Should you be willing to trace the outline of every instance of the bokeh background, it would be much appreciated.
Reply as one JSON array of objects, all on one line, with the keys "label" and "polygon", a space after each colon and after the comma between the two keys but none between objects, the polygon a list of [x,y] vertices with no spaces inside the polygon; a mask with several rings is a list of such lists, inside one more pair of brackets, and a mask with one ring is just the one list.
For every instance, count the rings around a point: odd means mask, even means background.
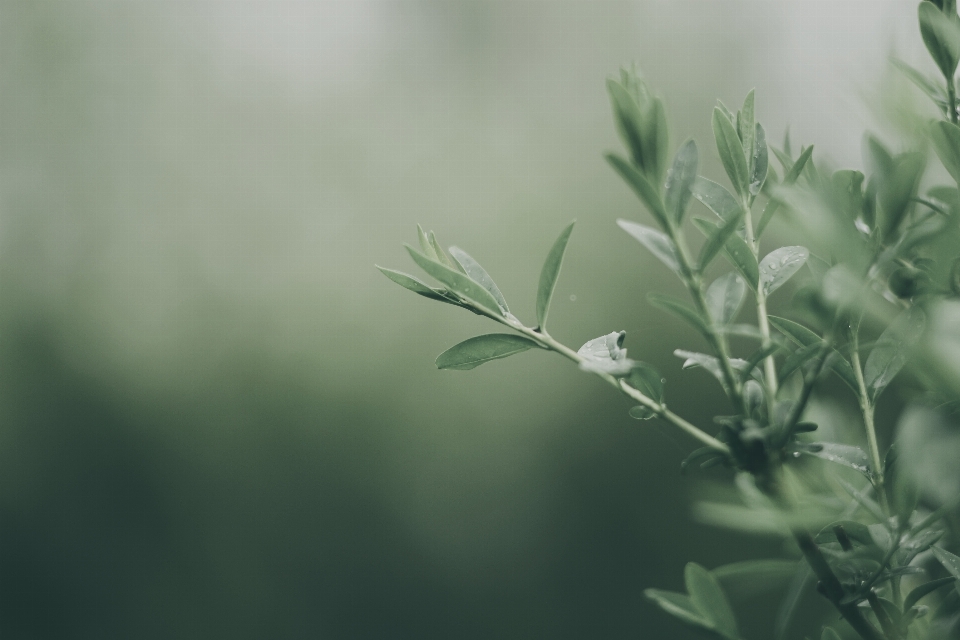
[{"label": "bokeh background", "polygon": [[[777,143],[789,123],[795,142],[816,143],[822,158],[859,168],[861,132],[876,125],[891,52],[932,72],[916,29],[914,1],[669,1],[2,0],[0,14],[0,631],[6,638],[688,638],[688,632],[642,599],[646,587],[679,588],[687,559],[709,566],[781,551],[775,542],[736,537],[692,522],[688,507],[704,478],[679,475],[679,463],[696,444],[658,424],[630,420],[625,401],[555,356],[532,352],[467,373],[437,371],[432,360],[443,348],[490,328],[477,317],[409,294],[380,276],[373,263],[415,272],[400,244],[415,241],[416,221],[470,252],[488,268],[520,317],[530,321],[540,263],[564,223],[578,218],[551,316],[554,335],[571,345],[624,328],[631,355],[653,363],[668,377],[668,401],[687,417],[704,423],[723,406],[720,390],[703,372],[681,372],[673,348],[700,346],[696,338],[643,302],[646,290],[672,291],[666,270],[613,224],[617,217],[647,218],[601,157],[618,146],[603,82],[623,64],[638,62],[667,103],[674,144],[691,135],[701,143],[705,175],[721,178],[708,123],[716,98],[734,107],[756,86],[759,119]],[[735,602],[749,638],[768,637],[777,592]]]}]

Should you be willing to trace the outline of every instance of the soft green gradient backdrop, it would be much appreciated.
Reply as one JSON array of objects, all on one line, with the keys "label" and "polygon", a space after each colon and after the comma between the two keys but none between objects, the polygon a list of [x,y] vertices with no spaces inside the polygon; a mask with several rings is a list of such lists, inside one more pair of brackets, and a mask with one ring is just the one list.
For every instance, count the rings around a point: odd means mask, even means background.
[{"label": "soft green gradient backdrop", "polygon": [[[471,252],[494,276],[518,315],[530,321],[540,263],[563,224],[578,218],[551,318],[554,334],[574,347],[597,335],[626,328],[631,355],[654,363],[667,375],[670,405],[702,423],[721,405],[721,392],[700,372],[681,373],[673,348],[701,346],[695,337],[644,303],[646,290],[672,290],[664,268],[614,225],[616,217],[646,218],[600,155],[618,146],[602,81],[622,64],[637,60],[668,105],[674,145],[691,134],[701,143],[707,176],[721,177],[708,125],[716,97],[733,106],[755,85],[759,117],[776,142],[786,125],[838,163],[858,166],[861,131],[876,121],[867,106],[881,91],[882,62],[891,50],[924,65],[913,2],[686,2],[352,2],[3,0],[0,9],[0,630],[5,638],[679,638],[687,632],[642,600],[646,586],[679,587],[685,560],[712,565],[779,550],[766,541],[744,540],[691,523],[687,505],[701,478],[679,476],[678,463],[695,444],[662,426],[629,420],[625,401],[554,356],[533,352],[468,373],[436,371],[432,360],[443,348],[489,328],[478,318],[406,293],[375,272],[373,263],[413,271],[400,243],[415,242],[416,221]],[[745,625],[748,638],[766,637],[769,614]]]}]

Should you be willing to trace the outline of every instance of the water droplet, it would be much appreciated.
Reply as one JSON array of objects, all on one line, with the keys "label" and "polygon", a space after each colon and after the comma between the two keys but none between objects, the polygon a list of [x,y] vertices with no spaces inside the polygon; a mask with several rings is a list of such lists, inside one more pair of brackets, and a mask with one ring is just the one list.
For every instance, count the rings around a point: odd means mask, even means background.
[{"label": "water droplet", "polygon": [[792,454],[794,458],[799,458],[801,457],[801,453],[798,451],[796,451]]},{"label": "water droplet", "polygon": [[577,296],[575,294],[571,294],[569,297],[569,298],[571,302],[575,302],[577,300]]}]

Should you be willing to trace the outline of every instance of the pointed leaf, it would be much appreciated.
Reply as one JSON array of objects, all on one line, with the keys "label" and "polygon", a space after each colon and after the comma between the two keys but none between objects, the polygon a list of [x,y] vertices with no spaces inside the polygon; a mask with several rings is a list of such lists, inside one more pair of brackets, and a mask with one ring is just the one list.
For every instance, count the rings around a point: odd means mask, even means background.
[{"label": "pointed leaf", "polygon": [[924,93],[948,116],[948,99],[943,87],[933,80],[907,64],[901,60],[894,58],[891,61],[898,70]]},{"label": "pointed leaf", "polygon": [[806,248],[799,246],[779,248],[768,254],[759,264],[760,280],[760,288],[767,297],[779,288],[801,268],[809,256],[809,252]]},{"label": "pointed leaf", "polygon": [[760,595],[784,583],[796,573],[799,563],[795,560],[760,559],[738,562],[718,567],[711,570],[712,575],[720,582],[725,592],[735,594],[738,599]]},{"label": "pointed leaf", "polygon": [[783,384],[792,374],[814,358],[820,353],[821,344],[817,343],[813,343],[808,345],[801,347],[785,359],[778,373],[780,383]]},{"label": "pointed leaf", "polygon": [[676,247],[671,239],[664,234],[650,227],[629,221],[621,219],[616,222],[620,227],[642,244],[662,262],[673,271],[682,277],[681,267]]},{"label": "pointed leaf", "polygon": [[503,316],[495,298],[483,287],[462,273],[432,260],[406,244],[406,248],[417,264],[430,275],[445,285],[451,292],[483,309],[495,317]]},{"label": "pointed leaf", "polygon": [[533,341],[525,337],[511,334],[488,334],[469,339],[454,346],[440,354],[435,361],[438,369],[469,370],[492,360],[503,358],[540,346]]},{"label": "pointed leaf", "polygon": [[723,165],[728,176],[735,189],[742,198],[748,193],[748,172],[743,147],[734,126],[720,110],[719,108],[715,108],[712,122],[718,151]]},{"label": "pointed leaf", "polygon": [[727,241],[730,237],[737,229],[741,224],[740,216],[732,216],[715,229],[717,230],[711,232],[701,249],[697,264],[697,270],[701,272],[706,268],[721,249],[726,245]]},{"label": "pointed leaf", "polygon": [[550,305],[561,267],[563,258],[569,238],[574,226],[575,222],[571,222],[562,232],[552,247],[542,268],[539,282],[536,307],[538,323],[541,331],[545,331],[545,327]]},{"label": "pointed leaf", "polygon": [[409,290],[428,298],[460,306],[458,302],[450,297],[442,290],[435,289],[427,285],[418,279],[405,273],[378,266],[375,267],[392,281]]},{"label": "pointed leaf", "polygon": [[745,380],[752,374],[754,369],[758,366],[761,361],[774,354],[781,349],[781,346],[772,342],[755,351],[747,360],[747,364],[740,373],[741,380]]},{"label": "pointed leaf", "polygon": [[[769,320],[771,325],[792,341],[801,346],[806,346],[823,340],[817,334],[805,327],[795,322],[786,319],[770,315]],[[858,393],[858,384],[852,366],[844,357],[834,350],[828,361],[834,372],[853,390]]]},{"label": "pointed leaf", "polygon": [[829,627],[824,627],[821,636],[820,640],[843,640],[839,634],[836,631]]},{"label": "pointed leaf", "polygon": [[956,16],[947,16],[931,3],[927,2],[921,2],[918,8],[921,34],[924,42],[930,54],[945,77],[951,82],[960,59],[960,27],[957,23]]},{"label": "pointed leaf", "polygon": [[669,312],[684,320],[700,332],[703,336],[709,336],[709,330],[706,321],[697,314],[697,312],[675,299],[661,294],[651,293],[647,297],[651,304],[661,309]]},{"label": "pointed leaf", "polygon": [[691,188],[696,178],[699,158],[696,144],[693,140],[689,140],[677,151],[672,168],[668,171],[664,189],[664,203],[666,210],[678,227],[681,224],[691,196]]},{"label": "pointed leaf", "polygon": [[655,187],[632,165],[622,158],[614,154],[606,154],[607,160],[634,191],[661,227],[665,229],[669,228],[669,222],[665,207]]},{"label": "pointed leaf", "polygon": [[937,559],[952,576],[960,580],[960,557],[959,557],[948,551],[939,547],[933,547],[932,550]]},{"label": "pointed leaf", "polygon": [[[737,268],[751,289],[756,290],[759,277],[759,268],[756,258],[745,241],[736,234],[728,235],[722,251],[732,265]],[[694,224],[708,238],[715,228],[710,222],[694,217]]]},{"label": "pointed leaf", "polygon": [[716,630],[728,638],[737,638],[739,634],[734,614],[726,597],[716,578],[702,566],[691,562],[686,565],[684,574],[686,587],[692,603],[697,611],[711,622]]},{"label": "pointed leaf", "polygon": [[806,453],[848,467],[869,476],[871,472],[867,453],[858,447],[828,442],[811,443],[808,450],[801,449]]},{"label": "pointed leaf", "polygon": [[685,594],[654,589],[648,589],[643,592],[645,596],[659,606],[662,610],[688,624],[704,629],[713,630],[715,626],[695,608],[690,597]]},{"label": "pointed leaf", "polygon": [[461,267],[453,262],[439,244],[433,231],[429,231],[428,234],[428,240],[434,254],[437,256],[436,261],[452,269],[463,272]]},{"label": "pointed leaf", "polygon": [[765,136],[765,131],[761,125],[756,123],[755,146],[753,161],[751,167],[751,178],[749,188],[751,195],[755,196],[759,194],[763,186],[767,176],[768,168],[768,149]]},{"label": "pointed leaf", "polygon": [[741,141],[747,164],[747,171],[748,175],[752,175],[754,158],[756,129],[755,116],[755,90],[751,90],[747,95],[738,116],[738,135]]},{"label": "pointed leaf", "polygon": [[737,200],[725,187],[703,177],[697,177],[693,184],[692,189],[693,196],[724,221],[734,217],[741,217],[743,213],[743,208]]},{"label": "pointed leaf", "polygon": [[424,255],[436,261],[440,260],[426,233],[423,229],[420,224],[417,224],[418,238],[419,244]]},{"label": "pointed leaf", "polygon": [[913,589],[907,596],[904,601],[903,611],[907,611],[916,604],[925,596],[944,586],[952,584],[958,579],[955,575],[927,582]]},{"label": "pointed leaf", "polygon": [[715,324],[727,325],[734,320],[741,307],[746,295],[746,286],[742,277],[734,272],[729,272],[715,280],[708,288],[705,294],[707,307]]},{"label": "pointed leaf", "polygon": [[501,310],[505,313],[509,311],[507,304],[501,292],[493,280],[480,264],[464,251],[456,246],[452,246],[449,250],[450,255],[470,278],[485,288],[496,300]]},{"label": "pointed leaf", "polygon": [[934,148],[941,161],[954,180],[960,183],[960,127],[950,122],[940,121],[934,125],[931,131]]},{"label": "pointed leaf", "polygon": [[[797,160],[790,168],[784,176],[783,186],[791,186],[797,181],[803,170],[813,151],[813,145],[805,149]],[[757,226],[756,235],[759,238],[768,224],[783,203],[777,198],[772,198],[766,205],[760,220]]]},{"label": "pointed leaf", "polygon": [[643,167],[644,159],[642,136],[643,132],[643,119],[640,108],[635,99],[622,84],[613,79],[607,79],[607,88],[611,101],[618,131],[624,144],[630,152],[634,161],[638,166]]},{"label": "pointed leaf", "polygon": [[886,387],[905,364],[910,352],[922,336],[927,321],[923,310],[918,307],[911,307],[901,313],[881,335],[866,361],[863,372],[864,380],[871,397],[875,399]]}]

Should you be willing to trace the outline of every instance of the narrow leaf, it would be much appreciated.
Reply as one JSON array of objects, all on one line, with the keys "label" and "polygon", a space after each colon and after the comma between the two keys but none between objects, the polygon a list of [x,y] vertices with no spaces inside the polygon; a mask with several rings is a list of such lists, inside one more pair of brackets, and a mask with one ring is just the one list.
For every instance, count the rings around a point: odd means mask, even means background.
[{"label": "narrow leaf", "polygon": [[424,255],[434,260],[439,261],[440,259],[436,252],[427,235],[424,231],[420,224],[417,224],[418,238],[419,244]]},{"label": "narrow leaf", "polygon": [[723,220],[727,220],[732,217],[741,217],[744,209],[734,196],[722,185],[702,177],[697,177],[692,186],[692,192],[694,197]]},{"label": "narrow leaf", "polygon": [[742,199],[748,192],[748,172],[742,144],[733,125],[722,112],[719,108],[715,108],[712,123],[719,155],[729,179]]},{"label": "narrow leaf", "polygon": [[642,244],[662,262],[673,271],[682,277],[682,273],[676,247],[671,239],[664,234],[650,227],[629,221],[621,219],[616,222],[620,227]]},{"label": "narrow leaf", "polygon": [[716,578],[702,566],[691,562],[686,565],[684,574],[686,587],[692,603],[697,611],[711,622],[717,631],[728,638],[737,638],[739,634],[734,614],[726,597]]},{"label": "narrow leaf", "polygon": [[759,364],[763,360],[769,356],[774,354],[781,349],[780,345],[772,342],[771,343],[755,351],[747,360],[747,364],[740,373],[741,380],[745,380],[751,375],[753,371]]},{"label": "narrow leaf", "polygon": [[940,108],[944,115],[949,116],[948,109],[948,100],[943,87],[936,82],[912,67],[901,60],[894,58],[891,61],[898,70],[924,93]]},{"label": "narrow leaf", "polygon": [[814,358],[820,351],[821,345],[818,343],[814,343],[801,347],[786,358],[778,372],[779,380],[782,385],[792,374]]},{"label": "narrow leaf", "polygon": [[436,260],[445,266],[455,270],[463,272],[462,268],[454,263],[439,244],[433,231],[429,231],[428,234],[428,240],[433,250],[433,253],[437,256]]},{"label": "narrow leaf", "polygon": [[540,330],[544,331],[551,301],[553,296],[568,241],[573,229],[575,222],[571,222],[562,232],[552,247],[542,268],[538,287],[536,311]]},{"label": "narrow leaf", "polygon": [[634,191],[663,229],[669,228],[669,222],[665,207],[655,187],[632,165],[622,158],[614,154],[606,154],[607,160]]},{"label": "narrow leaf", "polygon": [[920,307],[911,307],[901,313],[881,335],[866,361],[863,374],[865,384],[873,399],[877,398],[905,364],[912,349],[921,338],[925,327],[926,316]]},{"label": "narrow leaf", "polygon": [[[791,186],[796,182],[803,170],[813,151],[813,145],[805,149],[797,160],[790,168],[784,176],[783,186]],[[772,198],[766,205],[760,220],[757,226],[756,235],[759,238],[770,221],[781,206],[783,202],[778,198]]]},{"label": "narrow leaf", "polygon": [[959,557],[948,551],[939,547],[933,547],[932,550],[937,559],[952,576],[960,580],[960,557]]},{"label": "narrow leaf", "polygon": [[768,149],[765,136],[765,131],[758,122],[756,125],[755,144],[753,159],[751,166],[751,176],[749,188],[751,195],[755,196],[759,194],[763,186],[767,176],[768,168]]},{"label": "narrow leaf", "polygon": [[438,369],[469,370],[492,360],[503,358],[534,348],[538,346],[535,342],[525,337],[511,334],[488,334],[469,339],[454,346],[440,354],[435,361]]},{"label": "narrow leaf", "polygon": [[948,82],[952,80],[960,58],[960,27],[957,23],[956,16],[947,16],[930,2],[921,2],[918,8],[920,27],[922,38],[930,54]]},{"label": "narrow leaf", "polygon": [[[723,246],[723,253],[731,263],[741,274],[751,289],[756,290],[759,277],[759,268],[756,258],[745,241],[736,234],[731,234]],[[695,218],[694,223],[705,236],[709,237],[715,228],[712,224],[704,220]]]},{"label": "narrow leaf", "polygon": [[707,619],[695,608],[690,597],[685,594],[654,589],[648,589],[643,592],[645,596],[659,606],[662,610],[688,624],[693,626],[713,631],[714,627],[713,623]]},{"label": "narrow leaf", "polygon": [[652,293],[647,296],[650,303],[659,308],[669,312],[684,320],[700,332],[703,336],[709,336],[709,330],[706,321],[697,314],[694,310],[673,298],[660,294]]},{"label": "narrow leaf", "polygon": [[871,471],[869,465],[869,459],[867,453],[858,447],[828,442],[821,443],[811,443],[808,449],[800,449],[805,453],[851,468],[869,476]]},{"label": "narrow leaf", "polygon": [[798,562],[794,560],[761,559],[738,562],[715,568],[710,572],[718,579],[726,593],[734,595],[739,599],[758,596],[778,587],[792,577],[797,570]]},{"label": "narrow leaf", "polygon": [[[817,342],[821,342],[821,338],[811,330],[795,322],[786,319],[770,315],[769,322],[781,333],[800,346],[807,346]],[[858,384],[853,369],[848,360],[834,350],[829,359],[831,368],[853,391],[858,392]]]},{"label": "narrow leaf", "polygon": [[616,125],[621,138],[629,151],[634,161],[638,166],[643,167],[644,159],[642,139],[643,120],[639,105],[623,85],[613,79],[608,79],[607,87],[614,113]]},{"label": "narrow leaf", "polygon": [[759,264],[759,275],[760,288],[765,295],[770,295],[779,288],[797,272],[801,269],[809,256],[809,252],[806,248],[797,246],[779,248],[768,254]]},{"label": "narrow leaf", "polygon": [[752,175],[753,171],[753,167],[756,137],[755,108],[755,90],[751,90],[747,95],[738,116],[738,135],[741,141],[747,165],[747,171],[748,175]]},{"label": "narrow leaf", "polygon": [[727,325],[734,320],[741,307],[746,295],[746,286],[742,277],[734,272],[729,272],[715,280],[708,288],[705,294],[708,309],[714,322],[720,325]]},{"label": "narrow leaf", "polygon": [[691,188],[696,178],[699,158],[696,143],[692,140],[688,140],[677,152],[672,167],[667,174],[664,190],[664,204],[667,212],[678,227],[681,224],[691,196]]},{"label": "narrow leaf", "polygon": [[701,249],[697,264],[697,270],[701,272],[709,265],[712,260],[726,243],[730,237],[737,229],[741,223],[739,216],[732,216],[710,234]]},{"label": "narrow leaf", "polygon": [[427,285],[418,279],[405,273],[377,266],[377,269],[392,281],[407,289],[425,297],[459,306],[455,299],[447,296],[443,290],[435,289]]},{"label": "narrow leaf", "polygon": [[960,183],[960,127],[950,122],[941,121],[932,126],[931,137],[936,152],[941,161],[954,180]]},{"label": "narrow leaf", "polygon": [[464,251],[458,247],[452,246],[449,250],[450,255],[470,278],[485,288],[496,300],[501,310],[505,313],[509,311],[507,304],[501,292],[493,280],[480,264]]},{"label": "narrow leaf", "polygon": [[955,575],[928,582],[913,589],[907,596],[904,601],[903,611],[907,611],[916,604],[924,597],[929,594],[944,586],[952,584],[958,579]]},{"label": "narrow leaf", "polygon": [[496,299],[483,287],[462,273],[432,260],[408,245],[405,246],[413,259],[423,270],[443,284],[452,292],[460,297],[473,303],[496,317],[502,315]]},{"label": "narrow leaf", "polygon": [[821,636],[820,640],[843,640],[839,634],[836,631],[829,627],[824,627]]}]

